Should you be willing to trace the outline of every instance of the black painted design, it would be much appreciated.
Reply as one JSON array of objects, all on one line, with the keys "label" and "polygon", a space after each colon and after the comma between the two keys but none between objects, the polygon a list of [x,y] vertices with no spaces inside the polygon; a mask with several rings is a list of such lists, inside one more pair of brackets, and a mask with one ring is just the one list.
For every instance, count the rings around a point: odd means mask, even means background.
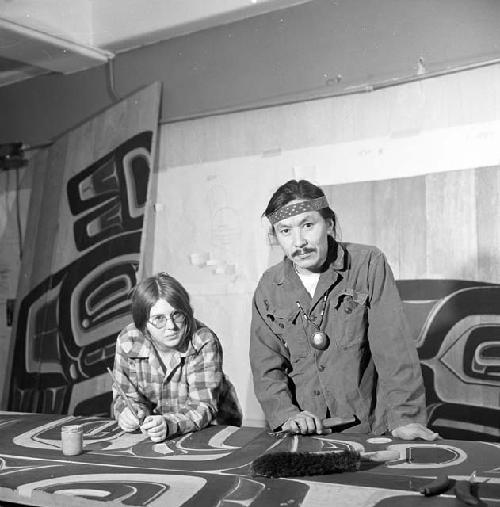
[{"label": "black painted design", "polygon": [[[113,364],[116,335],[128,320],[129,310],[129,293],[135,284],[139,261],[142,231],[148,184],[150,175],[149,158],[151,152],[152,132],[143,132],[131,138],[81,172],[69,179],[66,194],[74,222],[72,242],[81,255],[56,272],[51,273],[22,299],[19,308],[9,404],[9,409],[26,412],[67,413],[75,392],[80,383],[104,373]],[[73,402],[73,412],[108,415],[112,393],[88,392],[79,395]]]},{"label": "black painted design", "polygon": [[500,285],[460,280],[404,280],[397,283],[409,321],[416,337],[426,390],[430,426],[446,438],[500,440],[500,353]]},{"label": "black painted design", "polygon": [[[449,440],[434,442],[412,442],[393,440],[386,445],[370,443],[366,435],[340,434],[287,438],[278,441],[264,429],[246,427],[210,426],[200,431],[154,444],[140,432],[128,434],[119,429],[115,421],[94,417],[64,417],[46,414],[20,415],[0,413],[0,425],[3,429],[3,444],[0,454],[0,499],[45,506],[53,505],[56,499],[52,494],[65,495],[65,505],[91,506],[100,501],[122,506],[154,506],[165,505],[182,507],[243,505],[257,507],[280,505],[328,506],[345,502],[362,507],[400,504],[391,502],[391,498],[422,498],[416,491],[439,472],[454,477],[470,476],[470,470],[475,470],[479,496],[495,505],[500,501],[500,484],[498,476],[500,445],[491,443]],[[334,452],[353,448],[362,451],[397,450],[400,457],[385,463],[361,463],[359,471],[302,477],[271,479],[250,476],[251,462],[264,453],[277,451],[320,452]],[[60,441],[61,427],[66,424],[77,424],[83,427],[84,450],[81,455],[70,457],[62,455]]]}]

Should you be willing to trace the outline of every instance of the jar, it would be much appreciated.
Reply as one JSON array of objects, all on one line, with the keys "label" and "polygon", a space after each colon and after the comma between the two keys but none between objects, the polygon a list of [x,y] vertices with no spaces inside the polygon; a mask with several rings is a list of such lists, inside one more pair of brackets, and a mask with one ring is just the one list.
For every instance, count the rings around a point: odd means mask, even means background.
[{"label": "jar", "polygon": [[61,433],[62,451],[64,455],[72,456],[81,454],[83,449],[83,431],[81,425],[66,425],[62,426]]}]

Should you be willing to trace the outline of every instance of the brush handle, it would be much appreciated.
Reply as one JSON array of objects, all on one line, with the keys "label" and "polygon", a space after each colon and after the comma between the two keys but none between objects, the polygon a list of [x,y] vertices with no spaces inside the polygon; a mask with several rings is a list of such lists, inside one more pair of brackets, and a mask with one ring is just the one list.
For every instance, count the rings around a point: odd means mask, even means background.
[{"label": "brush handle", "polygon": [[360,454],[361,460],[365,461],[376,462],[381,462],[392,461],[400,459],[400,452],[397,450],[378,450],[380,451],[362,452]]},{"label": "brush handle", "polygon": [[[352,448],[351,448],[350,452],[354,455],[358,454],[361,461],[376,462],[383,462],[392,461],[400,459],[400,452],[397,450],[390,450],[368,451],[359,452]],[[316,454],[326,456],[334,454],[338,455],[346,451],[322,451],[320,452],[316,452]],[[282,453],[287,452],[294,452],[292,451],[282,451]],[[302,454],[308,454],[306,452]]]},{"label": "brush handle", "polygon": [[107,370],[111,377],[113,381],[113,385],[117,391],[120,396],[123,400],[131,412],[135,417],[139,419],[138,414],[134,407],[123,390],[118,383],[112,371],[108,368],[107,369]]}]

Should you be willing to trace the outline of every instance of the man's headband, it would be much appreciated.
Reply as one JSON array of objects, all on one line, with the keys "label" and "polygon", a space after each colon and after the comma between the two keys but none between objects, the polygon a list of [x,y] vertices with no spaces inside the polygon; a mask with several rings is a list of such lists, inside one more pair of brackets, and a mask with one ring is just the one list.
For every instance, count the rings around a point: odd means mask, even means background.
[{"label": "man's headband", "polygon": [[283,206],[267,216],[272,226],[273,225],[282,220],[308,211],[317,211],[324,208],[328,208],[329,206],[326,196],[323,196],[315,199],[306,200]]}]

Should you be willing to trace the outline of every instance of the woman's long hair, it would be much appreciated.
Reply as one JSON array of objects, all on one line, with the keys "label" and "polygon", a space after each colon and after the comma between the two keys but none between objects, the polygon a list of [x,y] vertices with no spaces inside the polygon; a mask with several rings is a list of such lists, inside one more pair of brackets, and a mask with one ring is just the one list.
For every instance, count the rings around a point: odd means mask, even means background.
[{"label": "woman's long hair", "polygon": [[195,329],[195,321],[188,292],[174,277],[164,272],[160,272],[154,276],[149,277],[137,284],[132,291],[131,298],[132,302],[131,307],[133,320],[136,327],[143,332],[145,332],[151,309],[159,299],[165,299],[174,309],[183,313],[186,319],[186,327],[185,336],[191,337]]}]

